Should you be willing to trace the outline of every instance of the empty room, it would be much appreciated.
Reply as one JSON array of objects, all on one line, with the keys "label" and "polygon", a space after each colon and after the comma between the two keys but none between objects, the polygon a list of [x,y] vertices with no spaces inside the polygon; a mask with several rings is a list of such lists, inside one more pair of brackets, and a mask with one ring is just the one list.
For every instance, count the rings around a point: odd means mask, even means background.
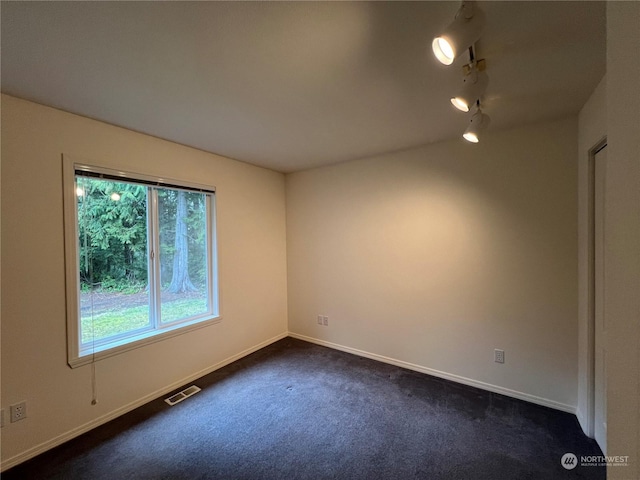
[{"label": "empty room", "polygon": [[246,2],[2,2],[1,7],[0,471],[5,479],[601,479],[640,480],[640,68],[640,1]]}]

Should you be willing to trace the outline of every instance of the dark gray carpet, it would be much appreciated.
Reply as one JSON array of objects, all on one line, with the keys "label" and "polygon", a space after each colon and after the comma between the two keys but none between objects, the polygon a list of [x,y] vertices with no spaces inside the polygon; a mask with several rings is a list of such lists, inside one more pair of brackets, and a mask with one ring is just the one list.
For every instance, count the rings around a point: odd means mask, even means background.
[{"label": "dark gray carpet", "polygon": [[287,338],[194,382],[204,390],[171,408],[161,398],[2,474],[2,479],[312,479],[479,479],[605,479],[605,468],[580,466],[571,471],[563,469],[559,460],[566,451],[581,455],[602,455],[596,443],[582,434],[575,416],[557,411],[289,338]]}]

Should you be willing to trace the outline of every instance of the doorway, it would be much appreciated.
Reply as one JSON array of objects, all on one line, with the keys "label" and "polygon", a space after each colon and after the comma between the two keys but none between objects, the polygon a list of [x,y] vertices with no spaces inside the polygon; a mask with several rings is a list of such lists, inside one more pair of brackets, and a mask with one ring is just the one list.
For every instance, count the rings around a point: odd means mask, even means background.
[{"label": "doorway", "polygon": [[590,159],[590,266],[590,329],[593,333],[593,372],[592,395],[594,436],[604,455],[606,455],[607,439],[607,422],[606,409],[607,387],[606,369],[607,359],[607,330],[605,312],[605,298],[604,294],[605,278],[605,258],[604,254],[605,236],[605,191],[607,156],[606,139],[591,150]]}]

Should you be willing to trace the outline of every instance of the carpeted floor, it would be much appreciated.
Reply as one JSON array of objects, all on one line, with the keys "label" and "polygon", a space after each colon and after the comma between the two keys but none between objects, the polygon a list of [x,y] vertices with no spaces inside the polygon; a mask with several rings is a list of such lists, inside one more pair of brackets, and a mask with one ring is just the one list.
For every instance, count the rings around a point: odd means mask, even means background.
[{"label": "carpeted floor", "polygon": [[576,416],[289,338],[287,338],[194,382],[202,391],[171,408],[161,398],[2,474],[2,479],[250,479],[363,479],[497,480],[554,479],[605,479],[605,468],[581,466],[565,471],[559,460],[566,451],[581,455],[602,455],[596,443],[582,434]]}]

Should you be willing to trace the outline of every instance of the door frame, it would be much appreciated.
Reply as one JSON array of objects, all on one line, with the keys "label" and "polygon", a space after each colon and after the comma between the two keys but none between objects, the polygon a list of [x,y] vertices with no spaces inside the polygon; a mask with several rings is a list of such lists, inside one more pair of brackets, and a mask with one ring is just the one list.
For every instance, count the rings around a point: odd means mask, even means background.
[{"label": "door frame", "polygon": [[595,438],[595,359],[596,355],[595,348],[595,199],[595,162],[596,154],[607,146],[607,137],[605,136],[588,151],[588,236],[587,241],[588,245],[587,252],[588,261],[587,276],[588,294],[587,321],[587,376],[586,380],[587,392],[586,405],[587,409],[586,420],[586,434],[591,438]]}]

